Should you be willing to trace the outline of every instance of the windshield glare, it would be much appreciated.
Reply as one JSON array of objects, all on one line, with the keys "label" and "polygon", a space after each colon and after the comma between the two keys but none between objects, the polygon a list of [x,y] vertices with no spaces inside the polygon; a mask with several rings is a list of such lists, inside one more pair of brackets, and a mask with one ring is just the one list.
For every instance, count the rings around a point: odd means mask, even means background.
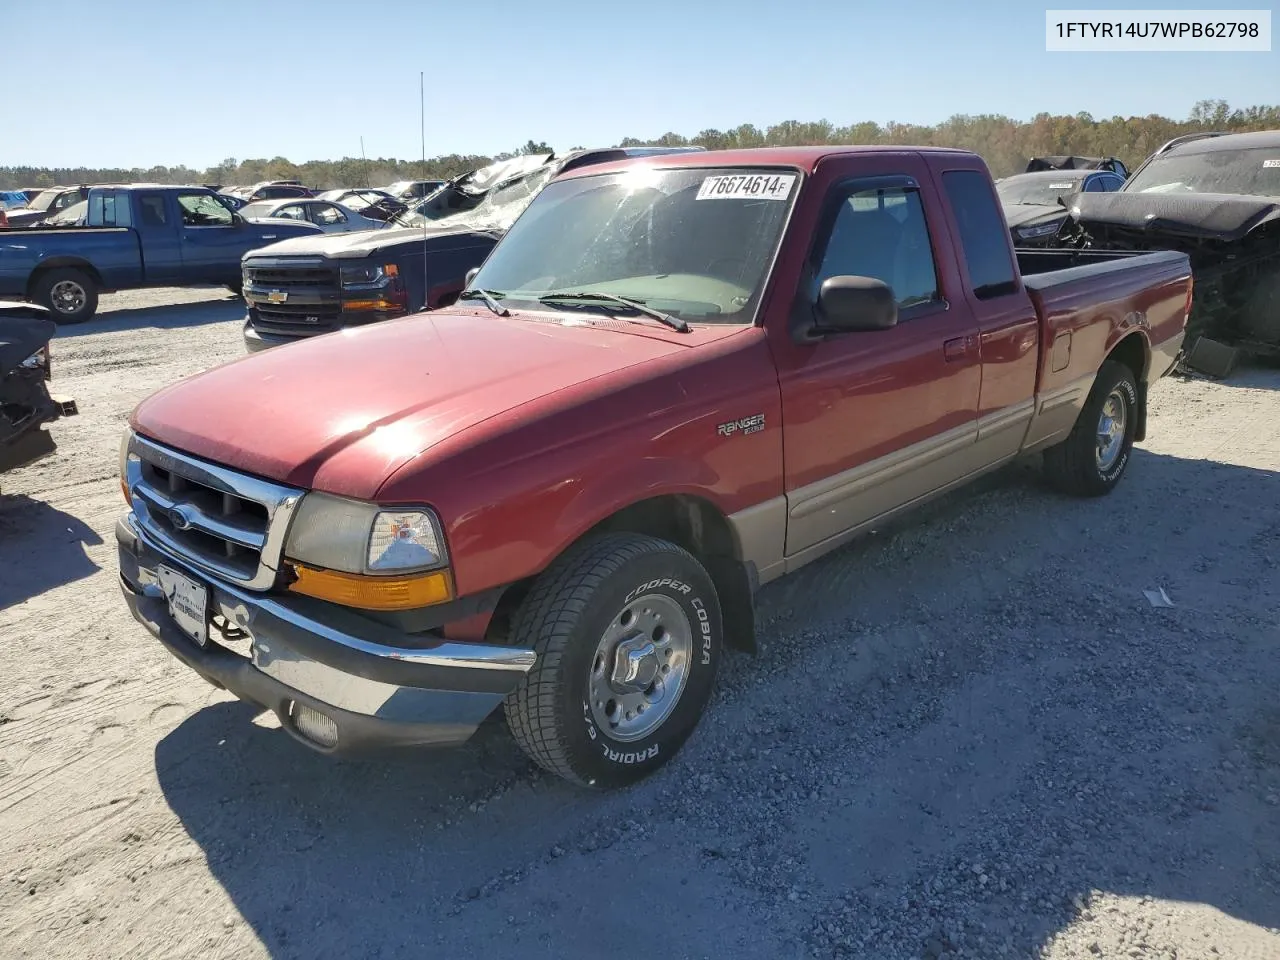
[{"label": "windshield glare", "polygon": [[268,217],[273,209],[279,204],[271,201],[258,201],[243,206],[239,211],[240,215],[246,218],[246,219]]},{"label": "windshield glare", "polygon": [[1169,154],[1154,160],[1127,183],[1123,192],[1213,193],[1273,197],[1280,197],[1280,147],[1260,147],[1242,150],[1219,150],[1190,154]]},{"label": "windshield glare", "polygon": [[701,168],[666,170],[647,169],[564,180],[547,185],[487,259],[471,286],[503,295],[504,305],[536,301],[549,293],[603,293],[640,300],[647,305],[690,322],[750,324],[796,190],[798,174],[777,169]]},{"label": "windshield glare", "polygon": [[1051,179],[1040,178],[1025,180],[1009,180],[997,184],[997,193],[1003,203],[1015,205],[1057,205],[1060,197],[1064,200],[1079,189],[1083,178],[1055,177]]}]

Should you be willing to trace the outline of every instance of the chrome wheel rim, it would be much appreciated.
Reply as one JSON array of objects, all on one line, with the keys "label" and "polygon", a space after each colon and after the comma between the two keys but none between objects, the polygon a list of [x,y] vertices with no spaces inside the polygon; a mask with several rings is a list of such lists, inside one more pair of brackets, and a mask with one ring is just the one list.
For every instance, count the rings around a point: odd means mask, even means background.
[{"label": "chrome wheel rim", "polygon": [[1096,448],[1096,463],[1099,471],[1105,472],[1111,469],[1119,459],[1123,446],[1127,421],[1127,403],[1122,393],[1117,388],[1109,394],[1104,402],[1097,427]]},{"label": "chrome wheel rim", "polygon": [[70,314],[79,311],[85,304],[87,297],[86,292],[80,284],[74,281],[64,280],[53,285],[51,292],[51,304],[59,313]]},{"label": "chrome wheel rim", "polygon": [[591,663],[588,686],[589,706],[596,725],[616,741],[631,742],[650,736],[671,714],[683,693],[688,676],[693,643],[690,621],[678,603],[664,595],[650,594],[631,601],[614,617],[599,641]]}]

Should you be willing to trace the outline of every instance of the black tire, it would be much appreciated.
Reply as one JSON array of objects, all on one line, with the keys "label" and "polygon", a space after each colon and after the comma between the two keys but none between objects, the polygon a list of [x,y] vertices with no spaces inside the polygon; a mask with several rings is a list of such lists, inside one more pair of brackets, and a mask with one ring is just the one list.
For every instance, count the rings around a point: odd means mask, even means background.
[{"label": "black tire", "polygon": [[[1059,490],[1077,496],[1099,496],[1110,492],[1120,482],[1130,459],[1137,422],[1138,392],[1135,376],[1128,367],[1113,360],[1106,360],[1101,367],[1093,387],[1068,437],[1060,443],[1045,450],[1043,459],[1046,477]],[[1118,437],[1120,447],[1109,457],[1100,456],[1098,440],[1104,412],[1109,399],[1123,406],[1124,414],[1123,430]]]},{"label": "black tire", "polygon": [[90,319],[96,312],[99,296],[98,285],[85,271],[71,266],[47,270],[36,279],[33,292],[35,301],[49,310],[52,318],[58,323],[78,323]]},{"label": "black tire", "polygon": [[[696,727],[711,694],[723,644],[720,603],[709,575],[693,556],[675,544],[649,536],[623,533],[597,536],[570,549],[539,577],[515,614],[512,638],[535,649],[538,661],[503,704],[508,724],[517,743],[540,767],[578,784],[602,789],[623,786],[646,777],[671,760]],[[610,656],[599,652],[607,634],[634,624],[634,632],[621,639],[642,644],[651,636],[639,628],[650,623],[654,608],[672,611],[672,634],[659,624],[651,635],[666,634],[669,645],[681,642],[671,638],[689,628],[685,679],[667,709],[658,698],[646,723],[658,724],[637,739],[619,739],[611,718],[600,713],[615,701],[593,707],[591,692],[610,682]],[[653,660],[644,659],[645,669],[660,669],[668,650],[655,644]],[[636,698],[635,693],[621,692],[615,708],[621,719],[623,698]],[[665,677],[654,672],[654,689],[676,673],[664,671]],[[687,624],[674,617],[673,603],[685,617]]]}]

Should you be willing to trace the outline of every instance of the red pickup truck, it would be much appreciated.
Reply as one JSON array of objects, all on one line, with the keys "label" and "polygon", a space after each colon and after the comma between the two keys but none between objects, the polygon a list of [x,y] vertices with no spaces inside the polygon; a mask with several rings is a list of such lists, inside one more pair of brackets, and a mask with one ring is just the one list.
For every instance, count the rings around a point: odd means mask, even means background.
[{"label": "red pickup truck", "polygon": [[117,526],[123,594],[134,615],[178,658],[211,682],[276,713],[288,733],[321,752],[462,743],[500,704],[518,744],[542,767],[578,783],[609,788],[638,779],[669,761],[697,725],[726,649],[755,649],[753,593],[890,516],[1024,454],[1041,453],[1050,479],[1077,495],[1106,494],[1122,479],[1133,442],[1145,436],[1148,386],[1174,366],[1192,299],[1191,273],[1186,254],[1014,250],[987,166],[971,152],[916,148],[814,147],[695,153],[612,163],[566,174],[549,184],[501,240],[455,305],[246,357],[161,390],[137,406],[121,447],[122,484],[130,509]]}]

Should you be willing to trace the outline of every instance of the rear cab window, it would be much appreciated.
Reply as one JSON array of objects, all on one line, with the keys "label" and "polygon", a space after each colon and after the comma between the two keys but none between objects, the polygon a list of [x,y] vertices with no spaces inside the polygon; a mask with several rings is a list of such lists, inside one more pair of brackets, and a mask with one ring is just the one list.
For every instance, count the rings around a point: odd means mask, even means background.
[{"label": "rear cab window", "polygon": [[950,170],[942,174],[943,186],[958,229],[958,239],[964,258],[963,269],[973,295],[979,301],[1016,293],[1020,288],[1015,263],[1009,244],[1007,227],[997,202],[991,182],[985,174],[975,170]]}]

